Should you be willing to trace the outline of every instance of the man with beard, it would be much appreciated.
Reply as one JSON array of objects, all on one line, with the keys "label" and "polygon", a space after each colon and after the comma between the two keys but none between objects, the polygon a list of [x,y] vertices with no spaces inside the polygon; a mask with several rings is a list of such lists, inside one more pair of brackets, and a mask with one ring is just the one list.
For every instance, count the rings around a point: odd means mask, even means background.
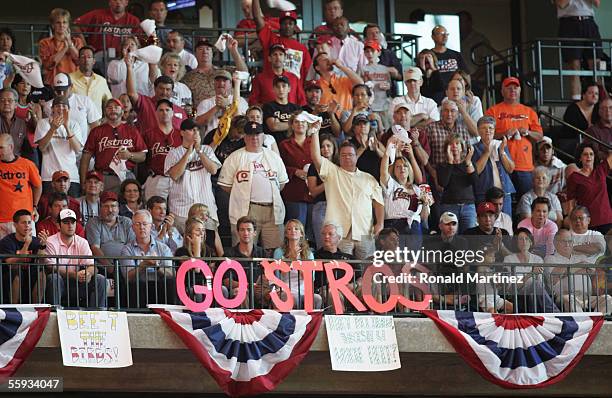
[{"label": "man with beard", "polygon": [[132,171],[137,163],[145,162],[147,148],[138,130],[133,126],[122,123],[123,107],[119,100],[112,98],[105,104],[105,112],[106,122],[92,130],[86,142],[80,165],[81,186],[84,186],[84,181],[92,156],[95,160],[94,169],[104,174],[104,185],[106,190],[118,192],[121,182],[115,170],[119,170],[123,161],[126,169],[126,178],[134,178]]}]

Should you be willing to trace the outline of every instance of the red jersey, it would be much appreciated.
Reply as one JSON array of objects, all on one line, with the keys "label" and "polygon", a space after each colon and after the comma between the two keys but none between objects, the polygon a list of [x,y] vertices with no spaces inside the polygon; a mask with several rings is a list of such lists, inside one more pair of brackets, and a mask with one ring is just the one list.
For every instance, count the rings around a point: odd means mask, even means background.
[{"label": "red jersey", "polygon": [[[55,223],[49,216],[42,221],[36,224],[36,231],[46,231],[48,236],[51,236],[59,232],[59,227]],[[85,231],[83,227],[79,221],[77,221],[76,226],[76,234],[81,237],[85,239]]]},{"label": "red jersey", "polygon": [[17,210],[24,209],[33,212],[33,196],[32,187],[42,187],[42,181],[37,168],[34,163],[27,159],[18,157],[11,162],[0,161],[0,197],[3,198],[3,203],[0,207],[0,222],[12,222],[13,215]]},{"label": "red jersey", "polygon": [[[95,159],[95,170],[105,172],[113,173],[109,166],[120,147],[125,147],[131,152],[142,152],[148,150],[136,127],[126,124],[122,124],[115,128],[106,123],[93,129],[90,133],[85,144],[84,150],[94,155]],[[126,164],[129,169],[133,169],[136,165],[132,162],[128,160]]]},{"label": "red jersey", "polygon": [[[236,28],[241,29],[251,29],[256,30],[256,24],[254,19],[242,19],[237,24]],[[264,20],[265,24],[270,26],[272,30],[279,30],[280,26],[279,17],[274,17],[264,16]],[[235,32],[235,36],[245,35],[248,32]],[[296,29],[297,31],[297,26]]]},{"label": "red jersey", "polygon": [[122,36],[136,34],[142,34],[139,18],[127,12],[119,19],[115,19],[108,8],[106,9],[99,9],[93,10],[77,18],[74,22],[75,25],[107,25],[105,26],[84,26],[80,28],[83,33],[88,44],[93,47],[98,51],[103,51],[104,37],[106,42],[106,48],[115,48],[118,57],[121,53],[121,42]]},{"label": "red jersey", "polygon": [[148,162],[147,160],[148,169],[158,175],[164,175],[164,166],[166,157],[169,151],[173,148],[180,146],[182,142],[182,137],[179,129],[174,128],[169,134],[165,134],[159,127],[155,128],[144,132],[143,137],[145,143],[148,149]]},{"label": "red jersey", "polygon": [[292,38],[282,37],[277,33],[273,33],[269,25],[265,25],[258,33],[258,37],[261,43],[263,51],[264,70],[271,70],[271,66],[268,59],[269,53],[269,47],[273,44],[282,44],[286,50],[285,69],[294,74],[302,81],[306,78],[312,62],[310,54],[307,48],[303,44]]},{"label": "red jersey", "polygon": [[[138,100],[134,108],[137,113],[137,124],[141,132],[155,129],[157,126],[156,110],[157,98],[139,95]],[[187,115],[183,108],[173,104],[174,115],[172,121],[173,128],[180,130],[180,126],[183,120],[187,119]]]},{"label": "red jersey", "polygon": [[[39,215],[41,220],[43,220],[49,215],[50,211],[50,205],[49,200],[53,194],[47,193],[42,195],[39,201],[38,205]],[[72,197],[68,196],[68,208],[74,211],[77,217],[77,220],[81,222],[82,218],[80,208],[80,202],[76,199]]]},{"label": "red jersey", "polygon": [[[276,97],[273,90],[273,81],[276,76],[276,74],[271,70],[259,72],[252,81],[252,89],[251,94],[249,97],[249,105],[253,105],[257,104],[262,105],[265,103],[275,101]],[[305,105],[306,100],[302,84],[298,77],[291,72],[283,71],[282,75],[288,77],[290,84],[290,92],[288,96],[288,102],[300,105],[300,106]]]}]

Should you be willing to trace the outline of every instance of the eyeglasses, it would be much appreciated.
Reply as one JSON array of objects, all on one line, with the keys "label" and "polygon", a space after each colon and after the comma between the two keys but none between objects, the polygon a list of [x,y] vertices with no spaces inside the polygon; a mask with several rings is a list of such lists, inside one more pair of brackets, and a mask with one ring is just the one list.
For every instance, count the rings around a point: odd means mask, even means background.
[{"label": "eyeglasses", "polygon": [[328,83],[328,86],[330,90],[332,93],[332,94],[336,95],[337,93],[336,89],[335,89],[331,83]]}]

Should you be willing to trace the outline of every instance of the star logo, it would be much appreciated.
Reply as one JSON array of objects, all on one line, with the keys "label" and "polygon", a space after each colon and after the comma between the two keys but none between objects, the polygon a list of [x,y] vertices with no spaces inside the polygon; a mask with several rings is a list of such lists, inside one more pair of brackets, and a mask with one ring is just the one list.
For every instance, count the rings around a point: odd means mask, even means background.
[{"label": "star logo", "polygon": [[257,124],[255,123],[254,124],[253,122],[252,127],[254,130],[257,126]]},{"label": "star logo", "polygon": [[14,192],[23,192],[23,185],[20,184],[20,181],[17,181],[19,182],[15,185],[15,189]]}]

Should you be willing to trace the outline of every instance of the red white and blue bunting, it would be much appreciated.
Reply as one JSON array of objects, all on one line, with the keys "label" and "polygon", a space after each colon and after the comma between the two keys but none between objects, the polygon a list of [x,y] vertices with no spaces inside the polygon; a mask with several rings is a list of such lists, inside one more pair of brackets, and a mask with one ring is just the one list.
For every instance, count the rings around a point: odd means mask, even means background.
[{"label": "red white and blue bunting", "polygon": [[593,341],[605,321],[602,314],[585,314],[587,313],[527,315],[509,315],[467,312],[426,310],[422,312],[432,319],[445,337],[463,359],[484,378],[502,387],[512,389],[545,387],[563,380],[578,363]]},{"label": "red white and blue bunting", "polygon": [[216,308],[196,313],[181,308],[166,306],[151,306],[195,355],[225,393],[231,396],[240,396],[258,394],[273,390],[304,359],[317,335],[322,319],[322,312],[307,313],[303,311],[292,311],[284,314],[273,310],[253,310],[246,312]]},{"label": "red white and blue bunting", "polygon": [[45,305],[19,305],[17,306],[0,306],[0,384],[4,383],[9,377],[13,376],[18,369],[23,364],[38,342],[44,330],[49,318],[50,307]]}]

